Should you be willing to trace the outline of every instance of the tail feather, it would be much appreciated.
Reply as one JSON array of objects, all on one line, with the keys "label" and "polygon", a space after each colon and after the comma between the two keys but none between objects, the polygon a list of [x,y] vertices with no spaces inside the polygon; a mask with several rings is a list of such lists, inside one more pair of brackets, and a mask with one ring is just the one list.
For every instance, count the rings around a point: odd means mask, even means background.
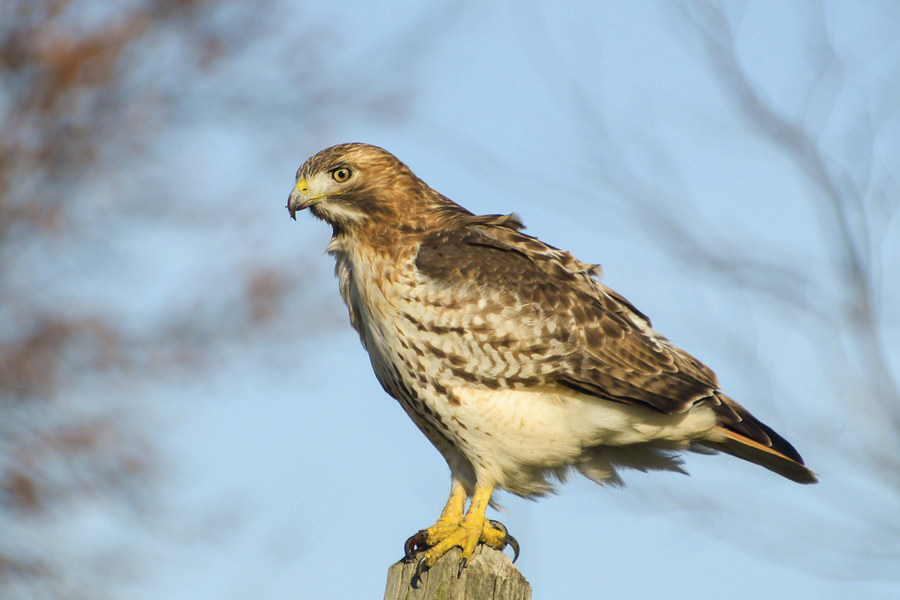
[{"label": "tail feather", "polygon": [[757,421],[758,425],[763,425],[771,437],[772,433],[779,441],[785,443],[792,452],[789,455],[752,439],[727,427],[718,426],[713,429],[712,434],[713,439],[704,439],[701,444],[710,448],[721,451],[761,466],[798,483],[805,484],[817,483],[817,479],[814,473],[804,466],[802,459],[793,447],[767,427]]},{"label": "tail feather", "polygon": [[817,479],[814,473],[804,466],[804,461],[795,448],[785,439],[750,413],[747,409],[723,393],[717,391],[710,399],[710,405],[716,415],[718,425],[699,444],[715,450],[724,452],[759,465],[798,483],[816,483]]}]

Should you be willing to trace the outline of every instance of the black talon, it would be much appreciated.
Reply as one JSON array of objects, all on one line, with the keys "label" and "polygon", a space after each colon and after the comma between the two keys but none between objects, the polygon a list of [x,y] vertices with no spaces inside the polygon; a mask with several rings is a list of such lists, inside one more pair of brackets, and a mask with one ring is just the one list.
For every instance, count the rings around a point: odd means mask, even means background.
[{"label": "black talon", "polygon": [[456,576],[460,577],[461,576],[463,571],[466,567],[468,563],[468,562],[467,558],[461,558],[459,564],[458,575]]},{"label": "black talon", "polygon": [[512,536],[507,534],[506,537],[506,541],[509,546],[511,546],[514,551],[514,556],[511,562],[515,563],[519,555],[520,549],[519,545],[516,539]]},{"label": "black talon", "polygon": [[511,546],[514,551],[514,557],[512,562],[515,563],[519,555],[520,549],[518,542],[513,536],[509,535],[507,528],[503,524],[498,521],[493,520],[489,520],[490,525],[500,531],[504,536],[504,540],[507,545]]},{"label": "black talon", "polygon": [[422,557],[417,563],[415,571],[411,581],[413,583],[413,587],[418,587],[417,582],[421,583],[421,579],[424,572],[428,568],[426,564],[426,557]]},{"label": "black talon", "polygon": [[418,553],[419,548],[425,547],[425,530],[421,530],[407,539],[404,545],[404,550],[406,559],[411,561],[415,559]]}]

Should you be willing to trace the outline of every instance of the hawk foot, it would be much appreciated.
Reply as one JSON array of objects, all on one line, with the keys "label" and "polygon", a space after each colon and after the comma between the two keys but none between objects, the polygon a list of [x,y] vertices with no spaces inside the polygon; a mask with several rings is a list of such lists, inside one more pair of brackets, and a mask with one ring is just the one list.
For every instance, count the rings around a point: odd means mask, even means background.
[{"label": "hawk foot", "polygon": [[435,564],[439,558],[455,547],[460,547],[462,551],[459,568],[459,574],[465,568],[479,542],[501,551],[508,545],[514,550],[514,562],[519,556],[519,546],[515,538],[508,534],[506,527],[498,521],[472,518],[471,514],[456,523],[440,519],[430,528],[417,532],[406,541],[404,548],[407,559],[412,560],[418,559],[415,576],[417,580],[425,570]]}]

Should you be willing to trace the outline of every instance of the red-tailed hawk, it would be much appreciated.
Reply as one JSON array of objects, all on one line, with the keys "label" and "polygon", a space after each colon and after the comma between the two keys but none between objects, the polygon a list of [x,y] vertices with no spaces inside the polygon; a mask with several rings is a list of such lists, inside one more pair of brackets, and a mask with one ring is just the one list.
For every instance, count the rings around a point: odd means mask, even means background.
[{"label": "red-tailed hawk", "polygon": [[305,208],[334,227],[328,250],[335,258],[341,293],[379,381],[447,460],[452,476],[451,495],[437,523],[407,540],[407,556],[420,554],[419,573],[456,545],[462,548],[463,566],[480,541],[499,548],[514,543],[500,524],[484,518],[494,488],[525,497],[541,496],[551,490],[550,478],[562,479],[573,468],[598,483],[621,483],[617,468],[681,471],[677,450],[711,448],[751,461],[801,484],[817,481],[793,446],[721,391],[715,375],[708,367],[655,332],[645,314],[598,280],[598,268],[520,231],[522,225],[514,215],[475,215],[430,188],[405,165],[384,149],[364,144],[343,144],[320,151],[299,168],[287,207],[292,217]]}]

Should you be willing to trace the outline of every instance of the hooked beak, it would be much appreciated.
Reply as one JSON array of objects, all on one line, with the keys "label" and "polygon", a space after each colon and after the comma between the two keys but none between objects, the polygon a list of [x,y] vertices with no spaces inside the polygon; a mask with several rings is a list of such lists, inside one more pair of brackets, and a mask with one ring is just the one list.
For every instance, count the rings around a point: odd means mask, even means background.
[{"label": "hooked beak", "polygon": [[289,196],[288,202],[286,207],[288,210],[292,219],[296,220],[296,213],[309,207],[314,202],[315,198],[309,196],[309,191],[308,184],[305,178],[301,178],[294,187]]}]

